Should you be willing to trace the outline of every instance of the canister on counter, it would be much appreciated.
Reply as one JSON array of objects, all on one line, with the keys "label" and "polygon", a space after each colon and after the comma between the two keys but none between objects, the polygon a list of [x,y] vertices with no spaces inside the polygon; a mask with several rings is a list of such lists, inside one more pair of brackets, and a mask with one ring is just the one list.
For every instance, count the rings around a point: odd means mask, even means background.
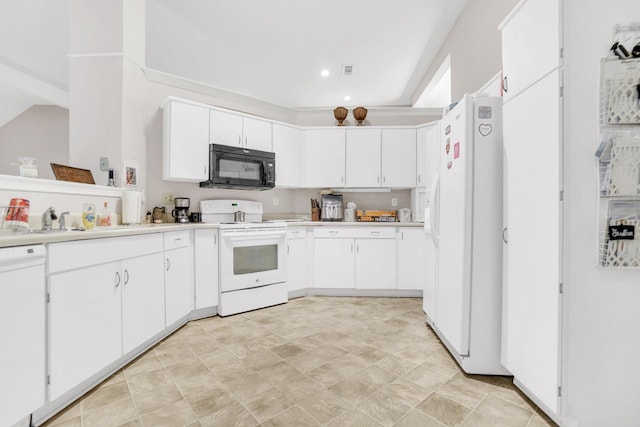
[{"label": "canister on counter", "polygon": [[29,200],[20,198],[11,198],[5,219],[6,227],[12,229],[28,228],[30,204]]}]

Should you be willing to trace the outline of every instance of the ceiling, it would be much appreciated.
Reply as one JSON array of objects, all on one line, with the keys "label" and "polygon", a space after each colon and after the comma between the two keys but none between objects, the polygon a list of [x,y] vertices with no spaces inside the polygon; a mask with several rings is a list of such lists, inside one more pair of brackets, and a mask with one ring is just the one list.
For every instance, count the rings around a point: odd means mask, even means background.
[{"label": "ceiling", "polygon": [[[146,53],[147,67],[184,77],[236,93],[290,108],[320,108],[341,105],[392,106],[410,106],[412,96],[465,4],[466,0],[341,0],[304,1],[298,0],[191,0],[187,3],[173,0],[147,0]],[[353,65],[353,75],[342,76],[343,65]],[[327,78],[320,75],[324,68],[331,73]],[[346,95],[351,95],[351,101],[343,100]]]},{"label": "ceiling", "polygon": [[[411,106],[412,96],[419,97],[418,87],[467,0],[341,0],[306,1],[302,0],[188,0],[146,0],[146,67],[188,79],[251,98],[294,109],[332,108],[338,105],[376,107]],[[0,17],[0,93],[7,94],[19,85],[33,87],[33,79],[41,81],[40,92],[48,92],[46,97],[31,93],[34,103],[64,104],[68,85],[67,55],[69,31],[69,0],[0,0]],[[345,64],[353,66],[352,76],[342,76],[342,68]],[[14,96],[27,104],[24,92]],[[329,70],[329,76],[321,77],[321,70]],[[0,117],[3,108],[0,101]]]}]

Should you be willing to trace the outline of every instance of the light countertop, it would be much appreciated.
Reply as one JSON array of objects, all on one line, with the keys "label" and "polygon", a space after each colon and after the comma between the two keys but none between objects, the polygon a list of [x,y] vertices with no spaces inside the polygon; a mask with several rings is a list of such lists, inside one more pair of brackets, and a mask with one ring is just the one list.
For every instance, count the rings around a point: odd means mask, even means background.
[{"label": "light countertop", "polygon": [[[59,232],[55,231],[45,233],[31,232],[14,232],[10,230],[0,230],[0,247],[19,246],[23,245],[55,243],[61,242],[125,236],[163,232],[179,231],[187,229],[217,229],[220,224],[194,223],[183,224],[173,223],[163,224],[146,224],[125,226],[97,227],[92,230]],[[290,227],[294,226],[367,227],[423,227],[423,223],[413,222],[409,223],[391,222],[331,222],[299,220],[283,220]]]}]

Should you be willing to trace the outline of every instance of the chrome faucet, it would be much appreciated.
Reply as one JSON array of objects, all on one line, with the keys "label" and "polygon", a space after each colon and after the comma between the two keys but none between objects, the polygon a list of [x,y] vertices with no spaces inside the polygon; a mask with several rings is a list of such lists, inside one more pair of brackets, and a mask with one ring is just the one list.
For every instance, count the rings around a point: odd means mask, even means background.
[{"label": "chrome faucet", "polygon": [[69,211],[65,211],[59,215],[59,229],[63,231],[66,231],[65,220],[65,216],[69,214],[70,213]]},{"label": "chrome faucet", "polygon": [[54,207],[50,207],[43,213],[42,218],[42,230],[44,230],[48,231],[52,229],[52,221],[57,218]]}]

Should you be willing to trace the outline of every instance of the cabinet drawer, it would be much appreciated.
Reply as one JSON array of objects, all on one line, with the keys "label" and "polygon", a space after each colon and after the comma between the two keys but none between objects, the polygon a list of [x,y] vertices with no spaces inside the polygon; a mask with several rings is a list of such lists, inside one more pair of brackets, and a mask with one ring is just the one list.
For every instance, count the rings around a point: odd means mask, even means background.
[{"label": "cabinet drawer", "polygon": [[395,226],[381,226],[379,227],[370,227],[346,228],[338,227],[316,227],[314,230],[314,234],[315,238],[372,238],[395,239]]},{"label": "cabinet drawer", "polygon": [[48,245],[48,262],[49,274],[67,270],[71,270],[145,255],[163,251],[163,238],[162,233],[153,233],[155,234],[136,235],[124,237],[103,238],[52,244]]},{"label": "cabinet drawer", "polygon": [[294,239],[305,238],[306,236],[306,228],[302,227],[288,227],[287,232],[287,239]]},{"label": "cabinet drawer", "polygon": [[191,243],[191,234],[189,230],[185,230],[183,231],[168,232],[164,233],[164,250],[176,249],[189,246]]}]

